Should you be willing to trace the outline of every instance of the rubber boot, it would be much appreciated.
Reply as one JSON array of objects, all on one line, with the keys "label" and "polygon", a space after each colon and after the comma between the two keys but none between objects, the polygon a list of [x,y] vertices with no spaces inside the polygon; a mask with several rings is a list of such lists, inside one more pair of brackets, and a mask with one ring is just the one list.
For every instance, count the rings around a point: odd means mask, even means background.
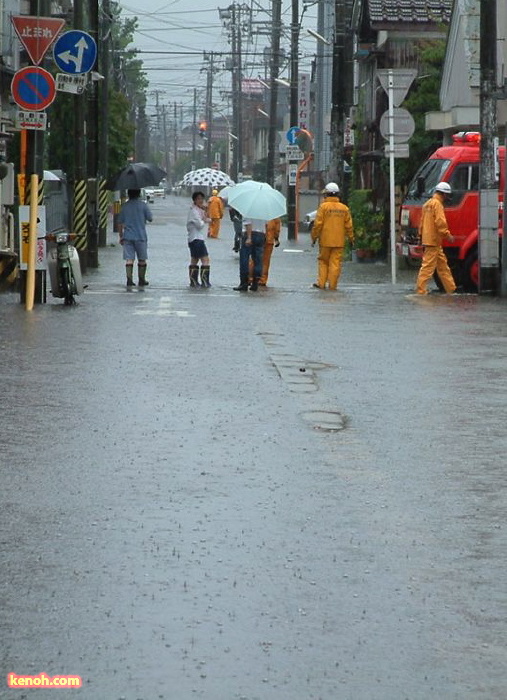
[{"label": "rubber boot", "polygon": [[210,278],[209,280],[210,272],[210,266],[208,265],[201,265],[200,278],[202,287],[208,288],[211,287]]},{"label": "rubber boot", "polygon": [[147,264],[138,264],[138,275],[139,279],[138,282],[139,286],[146,286],[150,283],[146,280],[146,272]]},{"label": "rubber boot", "polygon": [[133,280],[133,264],[126,264],[126,275],[127,279],[126,286],[129,287],[135,286],[135,284]]},{"label": "rubber boot", "polygon": [[190,286],[195,288],[200,286],[198,280],[199,269],[198,265],[189,265],[189,272]]},{"label": "rubber boot", "polygon": [[259,278],[254,278],[249,288],[252,291],[256,291],[258,290],[259,282]]}]

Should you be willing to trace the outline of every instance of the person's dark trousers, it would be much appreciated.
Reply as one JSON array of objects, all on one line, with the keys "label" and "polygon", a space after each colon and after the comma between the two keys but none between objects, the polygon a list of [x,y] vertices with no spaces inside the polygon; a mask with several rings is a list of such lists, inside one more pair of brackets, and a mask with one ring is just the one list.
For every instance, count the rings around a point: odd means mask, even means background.
[{"label": "person's dark trousers", "polygon": [[249,273],[249,259],[252,258],[253,262],[253,273],[255,289],[262,274],[262,265],[265,237],[265,233],[252,232],[252,242],[250,246],[245,245],[245,236],[243,236],[240,252],[240,279],[242,284],[248,281]]},{"label": "person's dark trousers", "polygon": [[234,245],[233,249],[236,253],[240,250],[242,231],[242,220],[233,220],[234,234]]}]

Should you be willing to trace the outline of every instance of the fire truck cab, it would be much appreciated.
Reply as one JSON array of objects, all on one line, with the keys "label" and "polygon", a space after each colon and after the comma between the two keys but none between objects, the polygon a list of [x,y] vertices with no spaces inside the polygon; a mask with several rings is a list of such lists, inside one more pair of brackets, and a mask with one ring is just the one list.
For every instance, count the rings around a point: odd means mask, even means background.
[{"label": "fire truck cab", "polygon": [[[476,132],[459,132],[453,136],[453,145],[439,147],[419,169],[410,184],[402,204],[400,215],[401,239],[397,244],[397,253],[412,261],[422,258],[423,249],[420,243],[418,230],[423,203],[431,197],[438,182],[444,181],[449,183],[452,189],[452,194],[445,206],[446,216],[450,231],[454,237],[454,242],[444,242],[447,258],[457,284],[469,291],[476,291],[478,285],[479,187],[480,145],[480,134]],[[501,236],[503,222],[503,197],[505,178],[505,147],[500,147],[498,151],[499,199],[498,207],[499,227],[499,236]]]}]

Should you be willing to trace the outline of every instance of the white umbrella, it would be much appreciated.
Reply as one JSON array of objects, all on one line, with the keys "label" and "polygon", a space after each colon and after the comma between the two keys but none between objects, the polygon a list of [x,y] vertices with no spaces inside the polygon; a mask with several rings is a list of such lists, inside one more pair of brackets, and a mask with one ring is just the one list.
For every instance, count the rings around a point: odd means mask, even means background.
[{"label": "white umbrella", "polygon": [[219,192],[219,196],[224,199],[228,199],[233,191],[238,187],[245,188],[250,186],[259,184],[260,183],[250,180],[245,181],[237,184],[229,185],[225,187]]},{"label": "white umbrella", "polygon": [[263,220],[267,221],[284,215],[287,209],[286,200],[284,196],[279,192],[266,183],[254,182],[250,181],[235,186],[228,197],[228,204],[240,212],[244,217]]},{"label": "white umbrella", "polygon": [[234,182],[225,172],[211,168],[202,168],[197,170],[191,171],[185,174],[182,181],[184,186],[202,186],[219,187],[227,185],[233,185]]}]

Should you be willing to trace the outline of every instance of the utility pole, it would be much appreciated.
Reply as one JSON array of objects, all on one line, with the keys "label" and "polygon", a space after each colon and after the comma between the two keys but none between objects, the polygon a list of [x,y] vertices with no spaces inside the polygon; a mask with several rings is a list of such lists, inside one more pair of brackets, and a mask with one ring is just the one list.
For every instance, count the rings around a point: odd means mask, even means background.
[{"label": "utility pole", "polygon": [[194,87],[193,100],[193,110],[192,133],[192,157],[191,170],[196,169],[196,141],[197,119],[197,88]]},{"label": "utility pole", "polygon": [[329,180],[336,182],[342,192],[344,179],[343,158],[343,136],[344,92],[345,88],[344,73],[344,47],[345,13],[344,0],[335,0],[335,33],[333,45],[332,70],[332,100],[330,134],[330,155]]},{"label": "utility pole", "polygon": [[[87,131],[86,108],[86,92],[74,96],[74,175],[73,180],[74,188],[73,211],[73,232],[79,235],[76,241],[76,247],[79,253],[81,269],[85,272],[87,265],[87,194],[86,143]],[[85,2],[74,3],[74,24],[76,29],[85,30]]]},{"label": "utility pole", "polygon": [[[92,79],[88,84],[87,95],[87,126],[86,145],[87,153],[86,157],[88,186],[87,195],[87,264],[94,269],[99,266],[98,257],[99,221],[98,158],[99,114],[98,89],[97,81]],[[99,15],[98,0],[88,0],[89,8],[89,32],[98,46],[99,30]]]},{"label": "utility pole", "polygon": [[236,55],[232,57],[235,64],[236,81],[235,79],[236,86],[235,93],[236,98],[235,102],[236,106],[235,121],[235,134],[237,138],[234,140],[236,171],[236,176],[235,180],[242,179],[243,167],[243,120],[242,113],[243,109],[242,88],[242,7],[238,5],[232,5],[235,9],[234,16],[234,29],[236,36]]},{"label": "utility pole", "polygon": [[[173,169],[178,159],[178,123],[177,104],[178,103],[174,102],[174,148],[173,165]],[[169,177],[169,164],[166,160],[166,170]]]},{"label": "utility pole", "polygon": [[280,66],[280,50],[281,18],[282,0],[272,0],[272,23],[271,46],[270,75],[270,96],[269,119],[268,146],[266,177],[268,184],[274,187],[275,175],[275,156],[276,150],[277,128],[278,83],[275,81],[278,77]]},{"label": "utility pole", "polygon": [[206,156],[206,166],[211,168],[212,160],[212,126],[213,112],[212,108],[213,88],[214,58],[214,51],[210,52],[204,52],[204,60],[208,62],[207,72],[206,93],[206,104],[205,108],[207,127]]},{"label": "utility pole", "polygon": [[480,5],[480,120],[481,142],[481,161],[479,179],[480,202],[479,237],[479,294],[496,294],[498,287],[499,257],[498,224],[498,187],[495,170],[495,137],[497,133],[496,106],[496,70],[497,32],[496,28],[497,16],[496,0],[481,0]]},{"label": "utility pole", "polygon": [[232,74],[232,103],[234,136],[231,172],[231,177],[236,182],[242,178],[243,164],[243,131],[242,108],[242,37],[246,24],[244,18],[245,13],[250,18],[251,9],[245,4],[233,3],[226,8],[219,10],[219,16],[230,32],[231,46],[231,59],[229,67]]},{"label": "utility pole", "polygon": [[99,247],[104,247],[107,242],[107,222],[108,218],[107,207],[108,199],[105,185],[109,167],[108,156],[109,139],[108,135],[109,113],[109,95],[110,83],[112,39],[111,35],[112,17],[111,13],[110,0],[102,0],[102,18],[99,24],[100,28],[99,57],[99,71],[103,77],[100,87],[100,107],[99,140],[98,169],[100,181],[99,186],[99,238],[98,243]]},{"label": "utility pole", "polygon": [[[291,41],[290,64],[290,128],[299,126],[298,119],[298,92],[299,70],[298,56],[299,46],[299,4],[298,0],[291,0],[292,15],[291,22]],[[288,231],[288,240],[296,240],[297,223],[296,220],[296,182],[294,179],[294,183],[288,182],[287,195]]]},{"label": "utility pole", "polygon": [[164,163],[166,172],[169,173],[169,145],[167,129],[167,116],[166,105],[162,105],[162,117],[163,139]]}]

